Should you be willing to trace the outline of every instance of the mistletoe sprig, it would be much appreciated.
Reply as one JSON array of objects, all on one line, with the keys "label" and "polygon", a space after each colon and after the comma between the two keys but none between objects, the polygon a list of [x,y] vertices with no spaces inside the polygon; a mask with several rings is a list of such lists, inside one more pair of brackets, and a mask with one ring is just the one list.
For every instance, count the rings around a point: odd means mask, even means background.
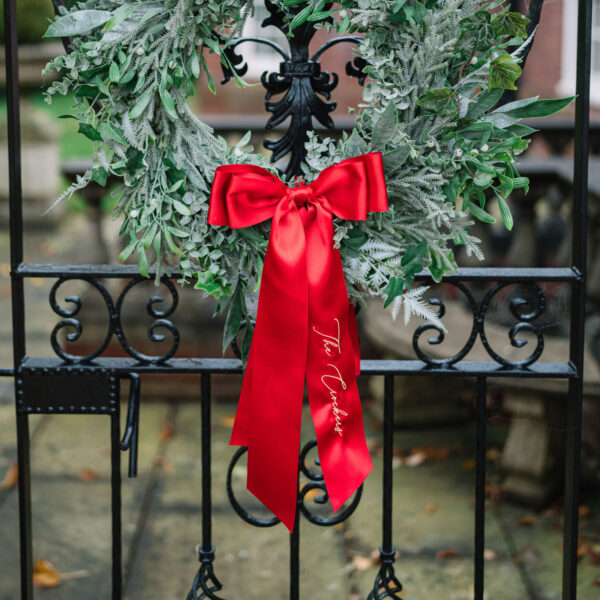
[{"label": "mistletoe sprig", "polygon": [[[513,190],[528,187],[514,166],[515,157],[526,148],[532,129],[519,123],[520,119],[548,115],[564,107],[570,100],[529,99],[498,106],[503,90],[515,89],[522,56],[532,39],[526,33],[527,18],[510,10],[505,2],[473,0],[345,0],[336,4],[321,0],[283,0],[277,5],[284,13],[291,31],[305,23],[364,36],[356,51],[367,63],[368,81],[352,133],[338,142],[309,135],[305,176],[311,180],[324,166],[369,151],[383,152],[391,210],[362,222],[336,221],[335,242],[341,249],[349,291],[353,297],[381,296],[396,315],[402,308],[406,319],[414,313],[434,321],[436,317],[421,299],[424,288],[411,288],[415,273],[427,267],[436,281],[456,269],[454,254],[457,245],[481,257],[477,239],[468,232],[474,218],[492,223],[490,203],[496,203],[507,228],[513,227],[507,198]],[[93,167],[64,194],[69,195],[92,180],[104,184],[110,174],[123,182],[115,204],[115,216],[123,219],[120,233],[128,239],[121,260],[137,254],[140,273],[159,278],[177,266],[182,284],[190,282],[219,300],[218,310],[228,310],[226,339],[235,336],[243,320],[249,321],[251,300],[258,290],[269,231],[268,223],[242,230],[208,227],[207,218],[210,187],[216,166],[229,163],[250,163],[272,168],[248,145],[249,133],[232,148],[192,113],[185,99],[194,93],[200,78],[212,93],[216,91],[205,55],[215,53],[235,76],[223,50],[253,11],[252,0],[85,0],[59,14],[46,35],[71,38],[69,53],[50,62],[45,72],[58,71],[59,77],[48,89],[48,101],[56,94],[72,94],[80,132],[94,141]]]}]

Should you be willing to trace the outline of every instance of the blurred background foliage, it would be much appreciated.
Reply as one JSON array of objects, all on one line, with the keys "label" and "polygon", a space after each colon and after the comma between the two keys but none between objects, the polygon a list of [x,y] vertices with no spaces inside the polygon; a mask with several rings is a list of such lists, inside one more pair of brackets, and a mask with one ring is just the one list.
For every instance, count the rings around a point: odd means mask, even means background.
[{"label": "blurred background foliage", "polygon": [[[18,0],[17,5],[18,33],[18,38],[20,43],[39,43],[48,26],[49,20],[53,17],[54,13],[52,3],[47,0]],[[3,12],[0,11],[0,39],[4,42],[4,21]],[[70,0],[67,4],[74,3]]]}]

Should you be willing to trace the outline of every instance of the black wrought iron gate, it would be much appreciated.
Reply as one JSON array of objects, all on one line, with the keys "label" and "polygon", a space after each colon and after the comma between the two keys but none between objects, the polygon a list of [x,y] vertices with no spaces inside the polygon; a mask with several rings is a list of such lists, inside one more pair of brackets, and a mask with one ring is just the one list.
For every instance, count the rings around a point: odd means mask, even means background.
[{"label": "black wrought iron gate", "polygon": [[[26,264],[23,260],[23,239],[16,11],[17,0],[4,0],[6,44],[10,201],[12,312],[14,368],[0,371],[2,376],[14,376],[18,448],[21,579],[23,600],[32,600],[32,527],[28,420],[30,414],[110,414],[111,425],[113,584],[112,600],[122,598],[121,559],[121,488],[120,451],[129,450],[129,475],[135,475],[141,376],[148,373],[201,374],[202,454],[202,537],[199,554],[200,564],[188,600],[227,597],[213,570],[214,551],[211,528],[211,375],[216,374],[242,374],[240,360],[179,358],[175,355],[180,334],[169,319],[177,304],[177,291],[171,280],[179,275],[174,272],[163,281],[172,296],[172,306],[162,313],[151,298],[146,309],[155,321],[149,330],[152,337],[157,326],[167,327],[173,334],[173,348],[161,356],[142,355],[128,343],[121,326],[121,302],[129,290],[143,281],[135,266]],[[392,474],[394,377],[398,375],[472,377],[476,383],[477,433],[476,438],[474,600],[484,599],[484,533],[485,511],[486,386],[488,377],[567,378],[568,383],[563,584],[562,600],[575,600],[578,538],[578,502],[584,339],[586,255],[589,97],[592,0],[578,0],[577,90],[574,177],[572,267],[566,268],[489,269],[485,268],[460,269],[445,281],[465,294],[473,309],[473,328],[464,349],[451,358],[436,361],[419,352],[419,360],[361,362],[362,375],[384,377],[383,513],[380,570],[368,599],[401,598],[401,587],[394,570]],[[528,313],[512,311],[519,321],[511,333],[511,343],[517,344],[515,334],[525,329],[537,335],[537,346],[527,359],[517,362],[501,357],[490,346],[485,335],[485,316],[492,297],[506,285],[519,282],[532,289],[539,305]],[[57,333],[66,326],[74,327],[73,340],[81,329],[77,316],[81,303],[78,297],[68,297],[73,309],[60,308],[54,297],[59,286],[72,279],[83,280],[100,291],[109,310],[110,324],[106,339],[88,356],[70,356],[59,346]],[[338,78],[321,72],[318,59],[322,52],[339,41],[355,41],[349,36],[328,43],[310,59],[307,52],[312,31],[303,26],[291,42],[291,56],[278,46],[274,49],[283,55],[280,74],[262,78],[268,93],[292,92],[300,86],[328,97]],[[534,323],[545,303],[539,282],[562,282],[571,285],[570,354],[560,363],[540,361],[544,338]],[[50,337],[57,358],[40,358],[26,355],[25,336],[24,281],[34,276],[55,280],[50,296],[51,307],[61,317]],[[271,142],[270,148],[279,156],[291,151],[290,172],[296,172],[301,157],[303,137],[314,116],[326,127],[334,127],[328,115],[331,105],[320,100],[317,114],[296,101],[286,114],[277,103],[268,103],[272,125],[290,116],[299,128],[300,138]],[[327,520],[317,516],[304,504],[307,487],[298,496],[298,512],[317,525],[330,526],[350,516],[360,499],[360,492],[343,513]],[[299,525],[290,536],[290,599],[299,599]],[[275,519],[258,520],[239,505],[231,488],[231,471],[244,449],[233,456],[228,477],[229,494],[233,507],[245,521],[261,527],[277,524]],[[122,379],[130,379],[130,398],[125,432],[121,438],[119,415],[119,387]],[[129,280],[116,303],[100,280],[118,278]],[[481,303],[475,301],[468,287],[469,282],[490,282],[494,284]],[[464,360],[478,338],[483,343],[491,360],[479,362]],[[323,488],[322,478],[304,463],[310,444],[301,452],[300,469],[315,487]],[[129,357],[119,358],[100,356],[114,335]],[[361,62],[356,60],[347,67],[348,74],[360,77]],[[431,281],[425,272],[416,279]],[[234,65],[242,62],[232,55]]]}]

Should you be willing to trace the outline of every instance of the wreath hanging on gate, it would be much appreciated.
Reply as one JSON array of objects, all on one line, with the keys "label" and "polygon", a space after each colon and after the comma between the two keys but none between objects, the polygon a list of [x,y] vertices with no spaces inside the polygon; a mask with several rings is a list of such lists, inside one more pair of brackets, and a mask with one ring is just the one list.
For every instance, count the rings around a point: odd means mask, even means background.
[{"label": "wreath hanging on gate", "polygon": [[[518,122],[523,118],[547,116],[565,107],[571,99],[543,100],[532,98],[499,105],[505,90],[513,90],[521,72],[519,62],[532,40],[526,30],[529,20],[497,0],[344,0],[337,5],[325,0],[283,0],[277,4],[291,31],[307,24],[363,35],[355,51],[365,62],[368,79],[352,132],[336,141],[309,134],[304,176],[309,182],[328,165],[368,152],[382,152],[390,210],[369,215],[365,221],[334,220],[336,247],[340,248],[349,295],[354,298],[381,296],[395,315],[403,308],[406,321],[413,312],[436,323],[436,316],[421,299],[424,287],[411,288],[414,275],[426,267],[436,282],[456,269],[454,254],[458,246],[481,258],[478,240],[468,230],[475,220],[493,223],[498,213],[509,230],[514,225],[506,198],[515,189],[527,189],[528,180],[518,174],[513,161],[526,148],[533,129]],[[204,54],[216,53],[240,86],[244,85],[223,49],[236,37],[253,10],[252,0],[170,0],[141,2],[133,0],[85,0],[68,9],[61,7],[46,36],[69,38],[70,52],[51,61],[44,72],[58,71],[59,77],[47,90],[48,102],[54,94],[74,94],[74,116],[79,122],[79,131],[94,142],[93,167],[65,192],[61,199],[94,181],[104,185],[110,175],[123,180],[113,212],[124,219],[120,232],[129,242],[119,257],[122,261],[137,253],[141,275],[155,274],[156,281],[178,266],[181,284],[192,283],[218,300],[218,311],[229,310],[225,328],[224,347],[238,334],[242,320],[249,317],[249,299],[258,289],[270,228],[269,222],[236,230],[207,224],[211,184],[217,166],[234,163],[258,165],[275,172],[275,167],[249,146],[249,132],[232,148],[192,112],[185,99],[195,93],[195,81],[204,73],[210,91],[216,90]],[[249,349],[251,331],[247,329],[241,342],[244,355]]]}]

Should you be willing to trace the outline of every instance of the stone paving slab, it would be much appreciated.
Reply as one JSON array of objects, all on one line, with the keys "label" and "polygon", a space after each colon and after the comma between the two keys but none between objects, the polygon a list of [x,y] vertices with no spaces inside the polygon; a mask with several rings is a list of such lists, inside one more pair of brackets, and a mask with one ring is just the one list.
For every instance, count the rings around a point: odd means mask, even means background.
[{"label": "stone paving slab", "polygon": [[[441,597],[456,600],[473,598],[474,503],[474,475],[472,464],[474,432],[470,426],[451,430],[414,431],[396,432],[394,445],[408,454],[411,449],[422,448],[429,444],[438,449],[451,449],[451,455],[446,459],[430,459],[417,466],[396,466],[393,471],[393,542],[399,555],[396,563],[396,575],[404,586],[406,600],[428,600]],[[486,600],[526,599],[527,595],[504,539],[495,515],[487,510],[485,549],[494,559],[486,562]],[[375,524],[381,523],[382,509],[382,461],[376,459],[374,470],[365,484],[362,503],[349,523],[350,552],[363,557],[371,556],[381,544],[381,528]],[[372,588],[377,572],[376,566],[363,571],[357,570],[352,576],[352,584],[360,598],[364,598]]]},{"label": "stone paving slab", "polygon": [[[68,600],[74,598],[104,599],[109,597],[111,556],[110,521],[110,465],[109,418],[105,416],[78,415],[78,416],[45,417],[46,423],[32,443],[32,456],[34,560],[46,558],[62,573],[67,574],[67,578],[59,587],[43,590],[44,597]],[[124,556],[126,559],[136,531],[141,497],[148,482],[159,443],[159,431],[168,407],[164,405],[151,405],[143,408],[146,437],[140,441],[139,452],[140,462],[138,479],[123,481],[123,538]],[[0,547],[0,600],[13,600],[18,597],[18,517],[17,494],[14,488],[7,495],[7,499],[0,508],[0,539],[10,541]],[[122,462],[124,478],[126,471],[124,455]],[[78,576],[68,578],[73,572]]]},{"label": "stone paving slab", "polygon": [[[152,403],[142,405],[139,468],[137,480],[126,479],[127,455],[122,457],[124,555],[127,600],[183,600],[198,568],[196,548],[201,538],[201,492],[200,409],[197,403],[172,405]],[[61,600],[108,598],[110,582],[110,506],[108,417],[90,416],[48,416],[32,420],[32,452],[35,558],[47,558],[62,572],[79,574],[54,589],[37,591],[36,597]],[[393,540],[399,553],[395,570],[405,589],[404,600],[465,600],[473,597],[473,514],[472,427],[450,430],[397,432],[394,439],[399,453],[429,444],[434,448],[451,448],[449,459],[433,459],[413,467],[395,465],[394,472],[394,517]],[[225,490],[225,473],[234,449],[227,445],[235,404],[213,404],[213,540],[217,548],[215,572],[224,585],[224,599],[287,599],[289,580],[289,537],[282,525],[262,530],[244,524],[230,507]],[[363,498],[354,516],[342,526],[320,528],[301,521],[301,599],[363,600],[371,589],[378,569],[369,559],[381,542],[381,487],[380,432],[368,425],[367,432],[375,454],[375,469],[365,485]],[[502,503],[488,503],[486,526],[486,600],[554,600],[560,598],[561,556],[560,513],[548,516],[535,515],[530,526],[521,525],[529,510]],[[0,600],[18,599],[17,493],[10,489],[0,499]],[[8,387],[0,403],[0,459],[5,467],[14,455],[14,411]],[[600,498],[583,496],[590,513],[582,522],[582,542],[595,548],[600,541]],[[600,569],[587,554],[580,562],[579,600],[593,600],[599,596],[594,582]],[[245,473],[243,460],[234,472],[234,488],[244,506],[259,516],[268,515],[244,489]],[[86,468],[95,474],[85,482],[80,476]],[[303,439],[311,438],[311,428],[307,425]]]},{"label": "stone paving slab", "polygon": [[[195,549],[201,538],[201,488],[200,413],[197,405],[182,405],[177,412],[174,434],[168,449],[165,473],[158,485],[150,510],[148,524],[141,539],[140,552],[127,589],[129,599],[160,600],[167,598],[185,598],[198,567]],[[223,585],[223,596],[232,599],[260,600],[267,598],[275,600],[288,598],[289,535],[282,525],[259,530],[246,524],[234,513],[227,499],[225,481],[226,469],[235,450],[227,445],[230,431],[232,405],[215,405],[213,412],[213,542],[217,549],[214,571]],[[301,589],[303,598],[348,598],[343,538],[338,531],[316,527],[303,522],[301,526]],[[243,491],[239,499],[258,516],[266,517],[267,513]],[[236,493],[245,486],[245,470],[241,462],[234,472]]]},{"label": "stone paving slab", "polygon": [[[562,568],[562,517],[561,513],[542,515],[530,515],[522,508],[504,503],[497,507],[498,516],[506,528],[514,554],[530,590],[531,596],[537,600],[559,600],[561,596]],[[581,557],[578,564],[578,600],[594,600],[600,597],[600,588],[597,582],[600,575],[600,565],[585,551],[590,549],[600,557],[600,499],[597,493],[583,493],[582,504],[591,515],[580,520],[580,531]],[[524,516],[533,518],[528,526],[521,525]]]}]

